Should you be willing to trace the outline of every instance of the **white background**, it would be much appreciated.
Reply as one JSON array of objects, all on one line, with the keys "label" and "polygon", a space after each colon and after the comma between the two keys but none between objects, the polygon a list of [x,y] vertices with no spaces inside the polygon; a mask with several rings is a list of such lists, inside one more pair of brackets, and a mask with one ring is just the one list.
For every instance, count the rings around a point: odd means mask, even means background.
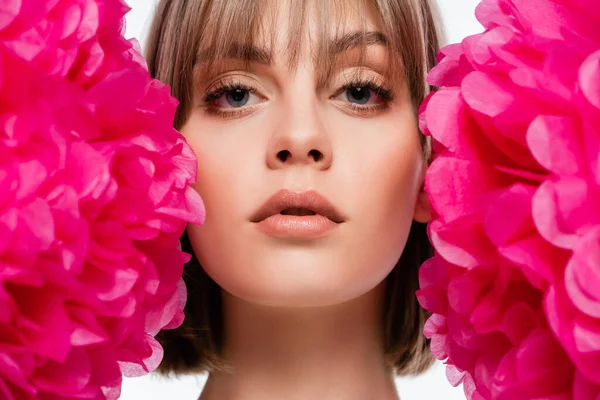
[{"label": "white background", "polygon": [[[166,378],[151,374],[144,377],[124,380],[121,400],[197,400],[206,378],[205,376],[188,376],[177,379],[173,378]],[[428,372],[418,377],[397,379],[397,384],[402,400],[461,400],[465,398],[461,387],[457,388],[451,387],[445,377],[445,367],[439,362]],[[437,0],[441,10],[446,32],[448,43],[460,42],[467,35],[481,32],[482,28],[474,18],[474,9],[480,0]],[[125,0],[132,9],[127,15],[127,25],[126,36],[138,38],[143,47],[145,37],[157,0]]]}]

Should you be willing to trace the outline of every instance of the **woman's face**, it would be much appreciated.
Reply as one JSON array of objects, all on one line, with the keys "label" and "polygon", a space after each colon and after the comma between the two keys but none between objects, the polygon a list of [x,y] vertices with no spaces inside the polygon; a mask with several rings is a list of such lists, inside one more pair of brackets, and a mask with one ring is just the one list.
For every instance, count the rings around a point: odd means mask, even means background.
[{"label": "woman's face", "polygon": [[[403,250],[413,218],[423,223],[427,218],[425,198],[420,191],[425,165],[414,111],[406,82],[393,83],[385,79],[388,53],[376,39],[368,46],[362,67],[358,63],[359,49],[350,49],[336,62],[334,75],[324,88],[317,87],[317,66],[310,55],[319,35],[314,24],[308,23],[297,69],[287,68],[288,7],[283,6],[263,25],[278,32],[269,65],[263,60],[252,62],[249,69],[243,69],[243,62],[227,59],[221,74],[194,83],[194,106],[181,131],[198,156],[199,172],[196,188],[205,202],[207,214],[204,226],[188,226],[188,233],[196,255],[208,274],[226,291],[249,302],[273,306],[320,306],[336,304],[361,296],[381,283],[395,265]],[[380,32],[381,27],[376,10],[370,8],[365,18],[367,32]],[[345,33],[360,32],[362,25],[358,15],[350,14],[344,19]],[[266,201],[282,190],[290,192],[271,208],[261,209]],[[320,194],[336,211],[327,210],[315,200]],[[266,50],[268,42],[255,45]]]}]

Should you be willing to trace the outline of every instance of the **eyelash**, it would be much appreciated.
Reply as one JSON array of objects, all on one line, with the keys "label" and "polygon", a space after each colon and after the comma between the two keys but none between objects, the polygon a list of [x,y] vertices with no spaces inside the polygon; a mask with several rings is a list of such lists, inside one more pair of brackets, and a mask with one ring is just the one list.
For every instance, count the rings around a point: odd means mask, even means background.
[{"label": "eyelash", "polygon": [[[350,81],[345,84],[336,92],[335,97],[350,88],[366,88],[372,91],[382,99],[382,104],[369,105],[365,106],[354,103],[347,102],[348,106],[356,113],[362,115],[366,115],[384,109],[388,108],[390,103],[394,100],[394,93],[392,89],[378,84],[374,78],[358,78]],[[253,106],[250,106],[224,110],[213,106],[213,102],[218,99],[223,95],[234,90],[243,90],[253,94],[257,94],[257,89],[238,81],[233,80],[231,81],[225,81],[218,83],[217,87],[204,95],[201,106],[210,114],[222,117],[233,117],[242,115],[248,112]]]}]

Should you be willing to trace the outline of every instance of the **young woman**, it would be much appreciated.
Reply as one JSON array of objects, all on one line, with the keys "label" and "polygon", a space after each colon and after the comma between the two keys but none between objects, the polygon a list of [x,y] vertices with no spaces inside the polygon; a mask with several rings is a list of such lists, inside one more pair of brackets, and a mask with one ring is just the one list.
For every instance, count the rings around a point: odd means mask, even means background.
[{"label": "young woman", "polygon": [[203,227],[189,226],[182,245],[194,256],[185,273],[189,296],[184,327],[159,334],[165,350],[162,372],[209,372],[201,400],[290,399],[398,399],[393,375],[423,372],[433,361],[421,330],[426,317],[415,298],[418,268],[430,252],[424,225],[429,219],[427,196],[421,191],[428,158],[428,144],[418,129],[417,110],[428,90],[424,77],[434,63],[439,41],[434,10],[429,0],[194,0],[162,0],[157,9],[147,47],[147,58],[152,75],[171,86],[173,95],[180,101],[175,124],[193,148],[200,162],[197,189],[205,201],[207,216]]}]

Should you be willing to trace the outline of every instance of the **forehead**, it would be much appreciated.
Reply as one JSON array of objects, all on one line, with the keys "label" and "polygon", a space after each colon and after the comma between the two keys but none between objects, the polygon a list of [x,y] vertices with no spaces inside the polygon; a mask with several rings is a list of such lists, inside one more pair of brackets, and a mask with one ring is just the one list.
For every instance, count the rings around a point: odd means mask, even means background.
[{"label": "forehead", "polygon": [[[198,22],[205,27],[195,61],[212,62],[230,58],[261,62],[267,64],[280,59],[287,59],[288,67],[296,64],[301,55],[310,55],[314,63],[327,62],[331,55],[338,55],[348,50],[372,44],[387,44],[386,38],[382,31],[381,17],[373,2],[362,0],[229,0],[212,9],[203,10],[204,20]],[[220,2],[205,2],[214,4]]]},{"label": "forehead", "polygon": [[257,16],[259,21],[258,42],[266,47],[272,47],[276,50],[284,51],[289,48],[290,44],[300,40],[307,45],[314,48],[326,41],[352,32],[381,31],[382,27],[380,14],[372,2],[364,0],[286,0],[278,1],[268,0],[263,3]]}]

